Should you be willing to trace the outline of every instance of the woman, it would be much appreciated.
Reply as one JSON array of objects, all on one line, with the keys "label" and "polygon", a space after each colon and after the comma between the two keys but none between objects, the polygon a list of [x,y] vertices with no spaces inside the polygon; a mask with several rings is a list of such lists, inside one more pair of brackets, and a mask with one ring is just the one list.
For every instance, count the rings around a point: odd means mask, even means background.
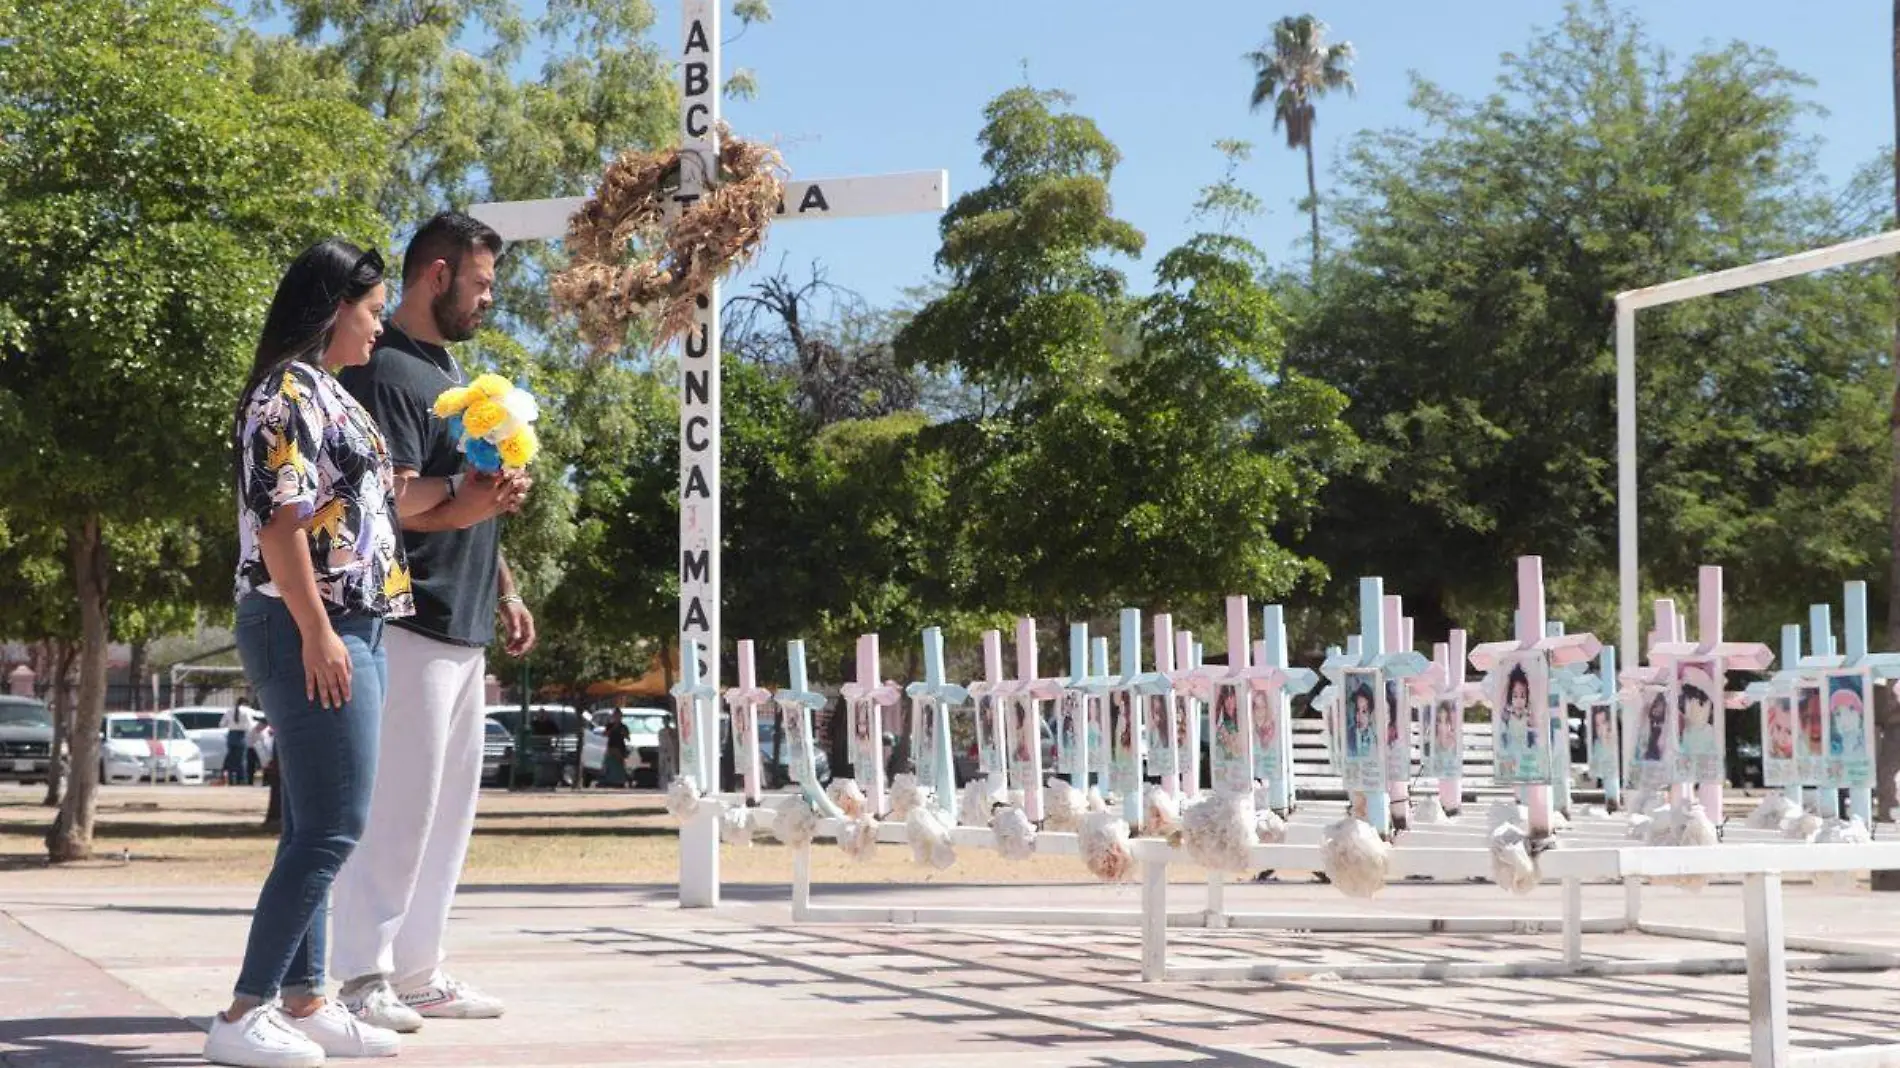
[{"label": "woman", "polygon": [[627,769],[630,752],[630,731],[625,722],[623,710],[615,708],[604,731],[605,748],[601,785],[607,788],[625,788],[628,781]]},{"label": "woman", "polygon": [[373,421],[332,376],[339,368],[368,362],[385,302],[381,257],[334,238],[310,248],[293,262],[275,293],[235,415],[233,431],[240,534],[236,636],[244,670],[272,728],[283,799],[281,839],[274,864],[259,894],[233,1002],[212,1021],[203,1054],[211,1063],[277,1068],[321,1065],[327,1057],[393,1056],[399,1049],[395,1033],[361,1023],[323,995],[327,896],[331,883],[362,832],[373,782],[385,676],[382,635],[385,618],[410,614],[412,597],[396,517],[434,508],[453,491],[447,480],[412,480],[398,502],[385,442]]}]

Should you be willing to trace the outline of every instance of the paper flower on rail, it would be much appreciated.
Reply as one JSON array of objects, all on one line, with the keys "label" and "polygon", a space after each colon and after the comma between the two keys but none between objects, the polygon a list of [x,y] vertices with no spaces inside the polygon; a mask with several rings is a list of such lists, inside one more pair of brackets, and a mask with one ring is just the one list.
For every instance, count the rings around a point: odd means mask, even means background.
[{"label": "paper flower on rail", "polygon": [[1089,871],[1102,881],[1112,883],[1123,882],[1130,878],[1135,868],[1135,862],[1130,845],[1128,824],[1116,813],[1103,810],[1090,812],[1083,820],[1077,840],[1083,860]]},{"label": "paper flower on rail", "polygon": [[1752,829],[1778,830],[1787,822],[1800,816],[1802,811],[1786,794],[1774,793],[1764,799],[1747,819],[1747,826]]},{"label": "paper flower on rail", "polygon": [[1035,855],[1036,827],[1019,805],[1010,804],[997,810],[991,822],[998,852],[1008,860],[1022,860]]},{"label": "paper flower on rail", "polygon": [[878,842],[878,821],[870,815],[862,813],[849,817],[839,832],[837,842],[847,856],[860,863],[867,862],[874,856]]},{"label": "paper flower on rail", "polygon": [[693,781],[682,776],[674,779],[668,789],[665,800],[665,808],[670,814],[683,823],[689,820],[696,813],[701,801],[701,795]]},{"label": "paper flower on rail", "polygon": [[1270,808],[1256,808],[1254,812],[1254,821],[1255,835],[1260,844],[1279,844],[1285,841],[1287,830],[1284,820]]},{"label": "paper flower on rail", "polygon": [[893,821],[905,821],[913,810],[927,803],[929,791],[921,785],[914,773],[900,773],[894,777],[890,794],[890,816]]},{"label": "paper flower on rail", "polygon": [[[1813,840],[1816,844],[1866,844],[1872,842],[1872,838],[1865,824],[1857,816],[1846,819],[1832,821],[1822,828]],[[1858,873],[1849,871],[1814,872],[1813,885],[1818,889],[1841,891],[1850,891],[1856,888],[1858,881]]]},{"label": "paper flower on rail", "polygon": [[1178,799],[1158,785],[1148,784],[1144,790],[1143,834],[1173,840],[1182,832],[1182,810]]},{"label": "paper flower on rail", "polygon": [[946,818],[929,805],[919,805],[911,810],[906,819],[907,837],[915,862],[941,870],[949,868],[956,860],[951,834],[952,826]]},{"label": "paper flower on rail", "polygon": [[1540,874],[1525,826],[1528,820],[1521,820],[1523,811],[1514,802],[1502,801],[1493,805],[1490,813],[1491,827],[1489,842],[1492,860],[1492,878],[1497,885],[1513,893],[1528,894],[1540,883]]},{"label": "paper flower on rail", "polygon": [[1083,794],[1068,782],[1052,777],[1045,788],[1044,801],[1045,829],[1054,832],[1074,831],[1087,808]]},{"label": "paper flower on rail", "polygon": [[855,818],[865,814],[867,799],[854,779],[834,779],[827,791],[831,800],[847,818]]},{"label": "paper flower on rail", "polygon": [[751,810],[744,806],[733,806],[723,808],[720,815],[720,837],[723,843],[747,846],[752,845],[753,827]]},{"label": "paper flower on rail", "polygon": [[[1692,800],[1680,800],[1664,815],[1660,814],[1653,818],[1649,827],[1649,845],[1660,847],[1697,847],[1718,845],[1721,838],[1700,803]],[[1709,883],[1708,875],[1655,876],[1651,881],[1659,884],[1672,885],[1698,892]]]},{"label": "paper flower on rail", "polygon": [[1000,792],[992,789],[987,778],[979,777],[966,783],[959,800],[958,823],[965,826],[988,827],[996,807],[1005,801]]},{"label": "paper flower on rail", "polygon": [[802,794],[792,793],[785,796],[776,806],[773,824],[773,833],[784,844],[793,848],[802,848],[810,846],[817,835],[818,817],[810,803]]},{"label": "paper flower on rail", "polygon": [[1257,840],[1251,795],[1210,792],[1188,805],[1182,813],[1183,843],[1188,853],[1196,862],[1209,871],[1244,872],[1250,869],[1250,850]]},{"label": "paper flower on rail", "polygon": [[1818,814],[1811,812],[1804,812],[1800,815],[1784,823],[1782,829],[1782,836],[1787,839],[1810,842],[1814,842],[1824,828],[1824,822]]},{"label": "paper flower on rail", "polygon": [[1323,871],[1335,887],[1350,897],[1371,898],[1384,889],[1391,848],[1366,821],[1353,816],[1348,816],[1326,827],[1321,850]]},{"label": "paper flower on rail", "polygon": [[474,469],[488,473],[525,470],[539,452],[539,442],[533,426],[539,415],[538,403],[529,392],[492,373],[480,375],[466,387],[451,387],[437,397],[433,413],[446,421],[451,435]]}]

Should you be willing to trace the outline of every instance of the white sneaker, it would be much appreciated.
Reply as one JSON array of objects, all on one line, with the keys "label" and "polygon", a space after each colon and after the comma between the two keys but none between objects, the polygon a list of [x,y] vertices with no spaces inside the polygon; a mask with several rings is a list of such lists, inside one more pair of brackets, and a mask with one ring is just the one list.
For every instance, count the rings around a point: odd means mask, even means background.
[{"label": "white sneaker", "polygon": [[423,1017],[400,1000],[387,982],[378,980],[353,993],[343,995],[341,1000],[345,1009],[358,1020],[377,1028],[404,1034],[418,1031],[423,1025]]},{"label": "white sneaker", "polygon": [[327,999],[322,1007],[308,1016],[300,1017],[285,1013],[283,1018],[286,1024],[317,1044],[327,1056],[343,1058],[369,1058],[392,1057],[400,1052],[400,1039],[395,1031],[359,1020],[336,1001]]},{"label": "white sneaker", "polygon": [[226,1020],[221,1011],[213,1015],[203,1051],[203,1058],[210,1063],[245,1068],[320,1068],[326,1060],[323,1048],[287,1024],[275,1004],[267,1003],[251,1010],[234,1022]]},{"label": "white sneaker", "polygon": [[399,993],[402,1003],[425,1018],[483,1019],[500,1017],[505,1010],[502,1001],[439,972],[433,981],[421,987]]}]

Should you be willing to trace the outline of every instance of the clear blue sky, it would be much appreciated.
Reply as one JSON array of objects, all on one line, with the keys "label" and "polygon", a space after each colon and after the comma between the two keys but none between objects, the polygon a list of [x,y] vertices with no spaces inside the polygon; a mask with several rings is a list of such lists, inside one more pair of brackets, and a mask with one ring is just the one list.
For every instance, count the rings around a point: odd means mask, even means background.
[{"label": "clear blue sky", "polygon": [[[751,67],[761,83],[757,100],[727,103],[727,119],[743,135],[776,139],[794,175],[816,177],[948,168],[952,198],[983,180],[975,139],[986,100],[1023,79],[1074,93],[1076,109],[1094,118],[1125,155],[1112,187],[1116,211],[1149,235],[1149,263],[1129,266],[1132,282],[1145,290],[1153,257],[1186,236],[1186,212],[1199,188],[1219,175],[1212,141],[1231,136],[1255,141],[1257,152],[1240,177],[1270,208],[1254,238],[1278,260],[1300,262],[1303,218],[1294,206],[1305,190],[1302,160],[1276,142],[1268,117],[1249,114],[1250,68],[1241,60],[1280,15],[1311,11],[1357,48],[1358,96],[1325,101],[1317,130],[1322,193],[1343,143],[1358,131],[1408,124],[1409,71],[1470,97],[1492,89],[1501,52],[1519,49],[1562,14],[1560,0],[1319,0],[1276,7],[1251,0],[1188,0],[1168,5],[1128,0],[969,0],[952,8],[904,0],[774,0],[775,21],[752,28],[723,51],[726,68]],[[1654,38],[1679,55],[1736,39],[1775,49],[1784,64],[1816,80],[1809,97],[1829,114],[1808,121],[1826,173],[1838,181],[1893,140],[1889,4],[1872,0],[1835,0],[1791,6],[1784,0],[1646,0],[1636,3]],[[764,262],[801,267],[816,257],[828,265],[833,279],[882,304],[932,275],[938,233],[932,216],[790,224],[773,229]],[[670,52],[679,42],[678,0],[656,0],[662,20],[655,31]]]}]

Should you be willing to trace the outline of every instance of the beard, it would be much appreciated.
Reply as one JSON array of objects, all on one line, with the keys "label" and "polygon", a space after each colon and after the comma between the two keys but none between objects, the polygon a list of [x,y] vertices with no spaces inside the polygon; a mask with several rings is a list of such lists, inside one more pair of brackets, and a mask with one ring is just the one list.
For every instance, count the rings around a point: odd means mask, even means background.
[{"label": "beard", "polygon": [[474,336],[481,324],[484,314],[479,308],[463,312],[457,306],[455,286],[431,301],[431,312],[439,332],[447,341],[456,343],[468,341]]}]

